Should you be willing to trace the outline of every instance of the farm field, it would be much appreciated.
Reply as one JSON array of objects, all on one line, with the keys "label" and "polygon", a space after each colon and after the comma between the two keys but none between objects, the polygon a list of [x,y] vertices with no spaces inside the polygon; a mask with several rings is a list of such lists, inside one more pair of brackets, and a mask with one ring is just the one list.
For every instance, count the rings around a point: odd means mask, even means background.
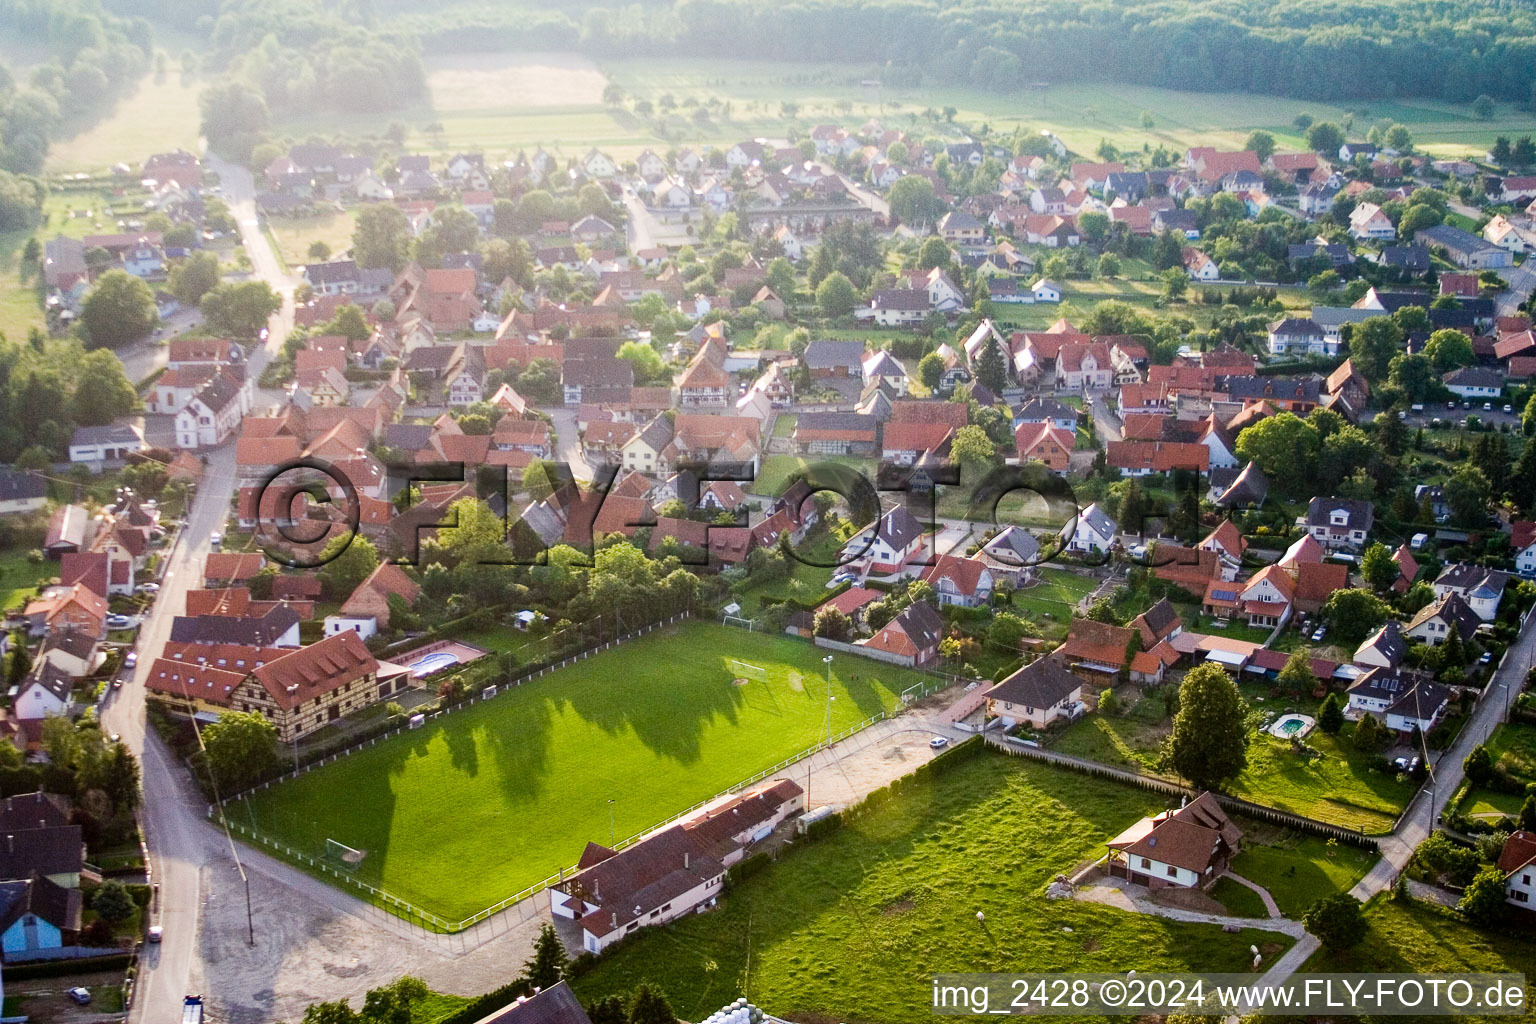
[{"label": "farm field", "polygon": [[[454,921],[458,921],[574,863],[587,841],[608,842],[611,799],[614,838],[631,836],[818,742],[824,734],[827,690],[820,650],[797,641],[694,621],[644,637],[231,805],[230,818],[318,857],[328,837],[368,853],[356,876]],[[917,673],[850,656],[839,656],[833,664],[832,732],[896,707],[899,692],[922,679]],[[738,686],[728,656],[764,669],[767,679]]]},{"label": "farm field", "polygon": [[[573,53],[432,55],[426,59],[430,97],[415,109],[371,116],[298,118],[278,123],[277,131],[298,138],[313,132],[381,136],[391,120],[406,124],[411,149],[442,153],[473,147],[495,158],[541,144],[561,158],[576,156],[594,144],[621,158],[634,157],[648,146],[728,143],[752,137],[780,137],[828,121],[860,123],[871,117],[919,135],[958,136],[960,130],[931,112],[954,106],[960,123],[987,124],[995,131],[1053,129],[1075,153],[1092,154],[1102,140],[1126,150],[1162,144],[1180,153],[1194,144],[1236,148],[1255,127],[1271,131],[1282,148],[1299,148],[1303,141],[1292,123],[1299,114],[1356,125],[1358,135],[1378,119],[1401,121],[1413,132],[1418,148],[1437,155],[1483,152],[1497,136],[1536,132],[1536,115],[1502,104],[1490,120],[1476,120],[1468,107],[1428,100],[1356,101],[1352,111],[1326,103],[1248,94],[1208,94],[1126,85],[1060,84],[1047,89],[996,93],[958,87],[867,87],[860,83],[879,76],[879,67],[821,63],[672,58],[595,61]],[[653,104],[670,95],[678,106],[661,123],[600,102],[608,81]],[[796,105],[794,118],[782,116],[785,102]],[[1143,113],[1151,116],[1152,129],[1142,127]],[[691,116],[700,108],[710,111],[706,119]]]},{"label": "farm field", "polygon": [[1217,927],[1182,923],[1074,901],[1046,902],[1042,889],[1053,876],[1103,853],[1103,841],[1163,804],[1144,791],[984,751],[911,783],[877,812],[857,818],[822,840],[799,846],[728,891],[719,909],[641,935],[573,983],[583,1000],[630,989],[646,978],[663,987],[680,1017],[696,1020],[741,993],[791,1020],[917,1022],[932,1020],[929,976],[937,971],[1075,970],[1246,970],[1249,944],[1258,944],[1268,959],[1290,945],[1287,938],[1254,929],[1226,936]]}]

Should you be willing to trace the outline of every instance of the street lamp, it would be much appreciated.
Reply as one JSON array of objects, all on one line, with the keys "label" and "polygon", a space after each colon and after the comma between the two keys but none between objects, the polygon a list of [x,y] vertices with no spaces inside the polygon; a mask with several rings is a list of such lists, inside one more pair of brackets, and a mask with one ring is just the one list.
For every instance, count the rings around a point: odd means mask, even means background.
[{"label": "street lamp", "polygon": [[[829,654],[822,659],[826,667],[827,697],[825,720],[825,733],[824,748],[830,745],[831,725],[831,710],[834,697],[832,692],[831,671],[833,656]],[[810,810],[813,806],[810,799],[812,767],[813,757],[807,757],[807,778],[805,788],[806,809]]]},{"label": "street lamp", "polygon": [[615,836],[614,821],[614,804],[615,802],[613,798],[609,798],[607,802],[610,815],[610,846],[614,841]]}]

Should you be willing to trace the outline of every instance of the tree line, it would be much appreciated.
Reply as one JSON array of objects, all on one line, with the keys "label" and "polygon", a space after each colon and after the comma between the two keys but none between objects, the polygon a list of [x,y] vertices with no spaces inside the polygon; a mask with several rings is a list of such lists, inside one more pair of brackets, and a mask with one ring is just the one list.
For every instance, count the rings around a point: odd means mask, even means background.
[{"label": "tree line", "polygon": [[885,65],[884,79],[895,85],[962,84],[1005,92],[1038,81],[1111,80],[1197,91],[1246,91],[1319,99],[1430,96],[1462,103],[1479,97],[1528,102],[1536,75],[1536,12],[1491,0],[1404,0],[1367,9],[1284,0],[1279,3],[1172,0],[1136,5],[1058,0],[1005,4],[977,0],[938,4],[937,0],[821,0],[785,6],[754,4],[744,0],[675,0],[666,4],[567,11],[477,4],[400,15],[399,22],[415,30],[431,52],[576,46],[599,57],[699,55],[797,61],[856,61]]},{"label": "tree line", "polygon": [[[33,174],[41,171],[52,140],[62,132],[78,128],[91,118],[108,111],[119,95],[148,69],[152,48],[151,28],[143,18],[122,18],[105,11],[97,0],[0,0],[0,36],[26,39],[42,44],[51,54],[47,60],[31,68],[25,81],[16,81],[0,67],[0,170]],[[0,176],[0,197],[12,187]]]}]

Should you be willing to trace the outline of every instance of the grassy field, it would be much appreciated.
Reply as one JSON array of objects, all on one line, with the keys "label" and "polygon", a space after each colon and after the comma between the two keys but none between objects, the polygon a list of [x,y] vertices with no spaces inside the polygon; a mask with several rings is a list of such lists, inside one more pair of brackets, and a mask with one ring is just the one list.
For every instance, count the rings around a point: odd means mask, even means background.
[{"label": "grassy field", "polygon": [[[1494,759],[1516,778],[1527,781],[1536,780],[1536,726],[1511,721],[1502,725],[1494,732],[1487,746]],[[1469,816],[1490,818],[1507,815],[1517,816],[1524,801],[1524,794],[1500,792],[1485,787],[1471,789],[1462,800],[1458,809]]]},{"label": "grassy field", "polygon": [[199,113],[197,99],[202,83],[194,81],[184,82],[177,73],[169,73],[160,81],[147,74],[134,91],[119,101],[111,115],[76,135],[53,145],[45,167],[48,172],[77,171],[98,171],[121,161],[137,168],[152,153],[183,148],[196,153],[199,149]]},{"label": "grassy field", "polygon": [[1045,901],[1042,888],[1055,875],[1103,853],[1102,841],[1162,804],[1146,792],[1032,763],[985,753],[913,785],[896,800],[816,844],[800,848],[733,889],[714,913],[685,918],[604,959],[574,986],[583,999],[632,988],[647,977],[663,987],[680,1017],[697,1020],[740,994],[788,1019],[811,1021],[877,1021],[887,1024],[930,1021],[929,975],[939,971],[1078,970],[1168,969],[1245,970],[1250,942],[1276,953],[1289,944],[1286,938],[1254,930],[1228,937],[1212,926],[1191,925],[1085,903]]},{"label": "grassy field", "polygon": [[1077,604],[1097,586],[1096,580],[1059,569],[1040,567],[1037,571],[1037,582],[1031,587],[1015,592],[1012,599],[1013,606],[1026,614],[1026,618],[1035,619],[1047,616],[1061,624],[1068,624]]},{"label": "grassy field", "polygon": [[[465,917],[575,862],[587,840],[608,841],[610,798],[616,838],[632,835],[817,742],[823,736],[827,692],[820,650],[796,641],[702,623],[689,623],[645,637],[259,794],[231,809],[231,816],[314,855],[322,852],[327,837],[369,852],[357,876],[449,918]],[[833,666],[832,730],[836,731],[896,706],[899,691],[920,679],[912,672],[853,657],[839,657]],[[726,653],[765,670],[768,679],[735,686]]]},{"label": "grassy field", "polygon": [[[429,99],[414,109],[370,116],[301,118],[279,122],[276,130],[298,138],[313,132],[381,135],[393,119],[406,124],[411,148],[444,153],[470,147],[498,157],[541,144],[563,159],[596,145],[619,157],[632,157],[648,146],[726,144],[752,137],[782,137],[827,121],[855,125],[873,117],[918,136],[957,137],[963,124],[987,124],[995,131],[1053,129],[1075,153],[1092,154],[1103,140],[1125,150],[1164,145],[1180,153],[1193,144],[1237,148],[1255,127],[1272,132],[1283,150],[1301,148],[1303,141],[1291,122],[1300,114],[1354,125],[1356,136],[1380,118],[1407,124],[1419,148],[1437,155],[1483,152],[1497,136],[1536,132],[1536,116],[1502,104],[1490,120],[1475,120],[1467,106],[1431,101],[1357,101],[1352,112],[1326,103],[1247,94],[1208,94],[1117,84],[1064,83],[1039,92],[995,93],[958,87],[872,88],[860,83],[880,76],[878,67],[843,64],[663,58],[595,62],[571,53],[441,55],[427,58]],[[604,107],[600,93],[609,81],[656,105],[670,95],[678,107],[665,117],[639,117],[628,107]],[[958,125],[934,114],[946,106],[956,107]],[[798,106],[793,119],[782,116],[785,101]],[[1142,127],[1143,113],[1152,116],[1152,129]],[[709,111],[705,119],[692,116],[700,107]]]},{"label": "grassy field", "polygon": [[[1505,930],[1497,932],[1475,928],[1453,912],[1430,904],[1377,897],[1365,910],[1370,929],[1362,942],[1347,951],[1318,950],[1300,969],[1309,972],[1353,972],[1421,974],[1431,972],[1464,972],[1523,973],[1528,981],[1527,1006],[1530,998],[1529,979],[1536,975],[1536,941],[1528,931]],[[1510,1017],[1466,1015],[1455,1018],[1468,1023],[1508,1021]],[[1397,1021],[1444,1021],[1445,1017],[1397,1017]]]},{"label": "grassy field", "polygon": [[25,552],[7,552],[0,555],[0,610],[7,610],[22,604],[34,593],[37,583],[57,576],[59,563],[47,560],[34,564],[28,560]]},{"label": "grassy field", "polygon": [[832,463],[849,467],[861,473],[874,486],[876,461],[872,459],[849,456],[817,455],[806,457],[791,455],[770,455],[763,458],[756,479],[744,488],[757,495],[778,496],[794,477],[811,466],[826,463]]},{"label": "grassy field", "polygon": [[765,584],[750,583],[736,594],[746,612],[750,613],[772,601],[781,601],[792,598],[805,603],[815,603],[828,596],[827,585],[836,570],[833,566],[838,560],[839,552],[844,541],[835,535],[824,533],[796,549],[806,560],[798,559],[792,556],[788,557],[789,575]]},{"label": "grassy field", "polygon": [[290,269],[296,269],[311,261],[308,252],[310,245],[316,242],[324,242],[336,257],[351,248],[353,230],[355,226],[355,211],[344,212],[328,209],[312,217],[291,217],[269,216],[265,222],[284,262]]},{"label": "grassy field", "polygon": [[[1375,758],[1355,751],[1348,740],[1351,724],[1336,738],[1315,730],[1305,740],[1323,756],[1304,760],[1291,751],[1289,743],[1261,733],[1254,735],[1248,752],[1248,768],[1230,786],[1230,793],[1248,800],[1347,827],[1378,833],[1388,831],[1414,791],[1413,783],[1369,769]],[[1170,721],[1162,717],[1162,701],[1145,699],[1124,716],[1089,715],[1067,729],[1052,748],[1064,753],[1157,775],[1160,747],[1171,729]]]},{"label": "grassy field", "polygon": [[1268,918],[1267,909],[1260,895],[1251,889],[1227,877],[1219,877],[1208,893],[1224,906],[1228,914],[1238,917],[1255,918]]},{"label": "grassy field", "polygon": [[1277,831],[1274,827],[1245,820],[1243,850],[1231,865],[1233,871],[1267,889],[1284,916],[1298,919],[1318,898],[1351,889],[1378,859],[1377,854],[1356,847],[1337,844],[1331,846],[1321,838]]}]

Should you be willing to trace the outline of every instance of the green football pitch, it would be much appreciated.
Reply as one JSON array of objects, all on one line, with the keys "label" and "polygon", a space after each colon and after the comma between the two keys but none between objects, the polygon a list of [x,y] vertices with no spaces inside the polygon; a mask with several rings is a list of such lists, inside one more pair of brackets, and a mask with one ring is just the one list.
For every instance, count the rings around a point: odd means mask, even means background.
[{"label": "green football pitch", "polygon": [[[818,742],[826,731],[827,685],[822,650],[800,641],[707,623],[685,622],[627,643],[230,805],[230,818],[315,858],[324,856],[327,838],[366,853],[354,876],[452,921],[463,919],[575,863],[588,840],[607,844],[611,833],[618,840],[642,831]],[[854,655],[837,655],[832,666],[832,732],[837,732],[899,704],[899,693],[925,676]]]}]

